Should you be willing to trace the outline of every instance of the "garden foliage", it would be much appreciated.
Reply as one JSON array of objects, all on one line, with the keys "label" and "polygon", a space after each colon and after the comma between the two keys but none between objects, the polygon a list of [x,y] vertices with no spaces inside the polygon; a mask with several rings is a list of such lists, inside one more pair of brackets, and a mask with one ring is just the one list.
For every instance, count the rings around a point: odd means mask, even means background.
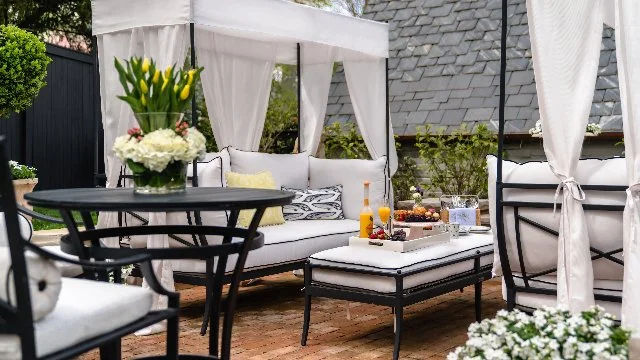
[{"label": "garden foliage", "polygon": [[486,171],[486,154],[497,154],[497,136],[488,129],[486,125],[481,124],[476,127],[475,131],[471,131],[464,125],[450,134],[446,134],[442,131],[432,132],[429,126],[419,130],[416,136],[416,145],[419,151],[419,155],[424,163],[424,167],[432,180],[428,187],[432,191],[447,194],[487,196],[488,185]]}]

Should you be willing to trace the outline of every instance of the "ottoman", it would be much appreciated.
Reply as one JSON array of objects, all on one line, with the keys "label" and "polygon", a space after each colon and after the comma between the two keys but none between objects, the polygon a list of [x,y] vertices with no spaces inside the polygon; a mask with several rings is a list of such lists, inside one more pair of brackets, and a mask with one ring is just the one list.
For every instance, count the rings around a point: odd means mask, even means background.
[{"label": "ottoman", "polygon": [[402,253],[370,247],[345,246],[323,251],[310,256],[305,266],[305,299],[304,320],[301,344],[305,346],[309,328],[312,296],[389,306],[394,311],[395,333],[393,359],[398,359],[401,339],[403,307],[471,285],[475,285],[475,300],[476,322],[481,319],[481,282],[491,278],[493,255],[493,237],[491,233],[463,235],[448,243],[435,245],[410,252]]}]

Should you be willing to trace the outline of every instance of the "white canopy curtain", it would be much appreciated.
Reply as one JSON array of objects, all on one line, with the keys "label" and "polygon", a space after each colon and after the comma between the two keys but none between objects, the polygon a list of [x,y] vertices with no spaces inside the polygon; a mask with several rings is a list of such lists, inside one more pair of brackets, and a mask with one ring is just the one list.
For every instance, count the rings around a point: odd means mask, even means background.
[{"label": "white canopy curtain", "polygon": [[212,33],[204,29],[197,29],[195,35],[195,43],[198,65],[205,68],[201,75],[205,101],[208,109],[213,132],[218,148],[233,146],[241,150],[254,151],[258,150],[264,125],[271,87],[271,81],[276,59],[277,45],[271,42],[265,42]]},{"label": "white canopy curtain", "polygon": [[640,61],[640,22],[640,3],[636,0],[616,0],[616,45],[618,73],[622,106],[625,153],[629,186],[627,193],[627,201],[624,213],[623,245],[624,251],[624,274],[622,312],[622,320],[623,326],[636,331],[640,330],[640,310],[638,306],[640,302]]},{"label": "white canopy curtain", "polygon": [[558,305],[567,307],[572,311],[580,311],[594,305],[593,284],[593,271],[591,262],[590,243],[581,201],[585,196],[580,186],[573,177],[582,148],[584,131],[587,124],[594,92],[601,44],[603,20],[601,0],[568,1],[546,0],[527,0],[527,10],[531,41],[534,70],[543,129],[543,143],[546,156],[553,171],[560,181],[558,192],[562,191],[562,207],[560,211],[560,226],[558,242]]}]

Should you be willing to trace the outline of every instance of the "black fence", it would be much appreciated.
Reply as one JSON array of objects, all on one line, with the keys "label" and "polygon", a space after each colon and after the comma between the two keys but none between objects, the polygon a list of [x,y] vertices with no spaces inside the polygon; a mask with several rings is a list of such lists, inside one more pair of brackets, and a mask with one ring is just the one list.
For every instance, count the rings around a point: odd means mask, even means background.
[{"label": "black fence", "polygon": [[36,189],[49,189],[94,186],[94,174],[103,173],[102,148],[102,129],[100,115],[99,88],[96,62],[94,56],[47,44],[47,54],[53,60],[48,66],[47,84],[41,91],[30,109],[20,114],[14,114],[8,119],[0,119],[0,134],[6,136],[11,159],[36,167],[38,171],[39,184]]}]

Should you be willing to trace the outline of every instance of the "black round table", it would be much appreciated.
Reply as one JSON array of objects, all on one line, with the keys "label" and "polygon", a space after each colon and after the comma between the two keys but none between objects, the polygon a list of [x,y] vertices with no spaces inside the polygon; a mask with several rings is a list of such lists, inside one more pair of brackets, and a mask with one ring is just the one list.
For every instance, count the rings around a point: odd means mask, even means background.
[{"label": "black round table", "polygon": [[[248,252],[264,246],[264,236],[256,230],[266,208],[289,204],[295,195],[290,192],[275,190],[235,188],[198,188],[187,188],[185,192],[162,195],[151,195],[135,194],[132,188],[107,189],[103,188],[83,188],[37,191],[25,195],[25,199],[33,206],[59,210],[70,234],[61,238],[61,247],[63,251],[85,258],[107,259],[119,249],[108,249],[101,247],[100,239],[111,237],[162,234],[190,234],[197,247],[196,236],[200,237],[200,245],[208,245],[205,235],[219,235],[223,237],[222,244],[228,244],[238,238],[242,239],[244,250],[237,256],[236,265],[240,263],[240,269],[235,271],[231,280],[231,289],[235,288],[235,292],[229,291],[225,316],[225,330],[227,325],[228,317],[232,320],[240,274]],[[96,229],[91,215],[92,211],[105,212],[194,212],[196,225],[156,225],[120,227],[105,229]],[[223,262],[219,257],[215,274],[213,270],[214,263],[213,259],[206,259],[207,292],[204,319],[201,334],[206,332],[208,320],[211,320],[210,343],[210,354],[217,355],[221,292],[226,266],[226,255]],[[199,215],[200,211],[228,211],[227,227],[218,227],[201,224]],[[240,210],[255,209],[254,215],[247,229],[236,228]],[[223,332],[222,347],[223,353],[229,351],[230,329],[229,325],[229,334]],[[85,230],[80,230],[72,215],[73,211],[80,212]],[[164,249],[126,249],[127,252],[157,253]],[[101,280],[105,280],[106,274],[95,274]],[[90,241],[90,246],[85,246],[86,241]]]}]

